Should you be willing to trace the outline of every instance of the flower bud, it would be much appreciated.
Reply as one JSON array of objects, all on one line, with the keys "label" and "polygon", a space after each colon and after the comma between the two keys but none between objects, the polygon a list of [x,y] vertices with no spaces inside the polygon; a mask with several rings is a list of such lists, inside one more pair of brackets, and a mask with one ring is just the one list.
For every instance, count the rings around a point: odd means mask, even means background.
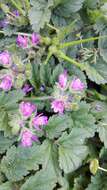
[{"label": "flower bud", "polygon": [[40,43],[40,35],[36,33],[33,33],[31,37],[32,44],[37,45]]}]

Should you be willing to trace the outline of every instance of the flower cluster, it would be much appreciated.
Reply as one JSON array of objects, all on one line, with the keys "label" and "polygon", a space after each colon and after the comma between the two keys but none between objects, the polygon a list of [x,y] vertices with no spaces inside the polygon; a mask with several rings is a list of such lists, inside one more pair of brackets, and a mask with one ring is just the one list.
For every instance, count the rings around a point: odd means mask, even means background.
[{"label": "flower cluster", "polygon": [[[18,73],[18,71],[20,75],[25,76],[24,78],[23,76],[22,87],[23,85],[22,89],[25,94],[33,90],[33,87],[29,84],[25,83],[24,87],[23,84],[26,80],[25,81],[26,77],[26,72],[27,72],[25,68],[25,66],[23,63],[22,68],[22,72],[19,67],[15,64],[14,63],[12,59],[12,55],[9,52],[5,50],[6,51],[0,52],[0,65],[1,65],[6,68],[8,69],[8,72],[5,68],[5,73],[0,79],[0,89],[4,90],[5,91],[10,91],[13,86],[16,87],[12,84],[17,80],[18,82],[18,75],[19,77]],[[29,39],[27,38],[29,37],[23,36],[18,35],[17,39],[17,43],[20,47],[25,48],[28,46]],[[39,44],[40,40],[40,36],[38,34],[34,33],[31,36],[31,40],[33,45],[35,45]],[[7,74],[8,73],[10,74]]]},{"label": "flower cluster", "polygon": [[78,108],[78,104],[82,97],[83,97],[85,86],[84,84],[79,78],[75,77],[71,80],[69,80],[67,73],[67,71],[64,71],[63,73],[59,75],[58,82],[56,83],[54,93],[53,92],[54,99],[51,104],[51,107],[55,113],[63,114],[64,110],[71,110],[76,109]]},{"label": "flower cluster", "polygon": [[19,35],[18,36],[16,41],[18,46],[22,48],[27,48],[28,47],[28,43],[29,45],[31,41],[32,44],[33,45],[38,45],[40,42],[40,35],[36,33],[33,33],[31,36],[31,40],[26,36],[24,35],[25,36]]},{"label": "flower cluster", "polygon": [[43,131],[43,126],[44,126],[48,124],[48,117],[43,115],[44,114],[37,114],[37,109],[36,105],[30,102],[21,102],[19,106],[19,110],[21,115],[22,121],[21,119],[20,126],[21,131],[20,135],[21,141],[21,145],[24,147],[29,147],[33,145],[31,144],[35,141],[38,142],[39,140],[39,139],[36,133],[38,131]]}]

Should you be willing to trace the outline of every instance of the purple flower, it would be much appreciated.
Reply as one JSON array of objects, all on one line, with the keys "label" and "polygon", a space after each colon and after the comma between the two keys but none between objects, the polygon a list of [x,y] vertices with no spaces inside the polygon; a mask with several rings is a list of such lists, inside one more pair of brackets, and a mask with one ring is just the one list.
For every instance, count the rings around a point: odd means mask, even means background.
[{"label": "purple flower", "polygon": [[55,113],[59,113],[62,114],[64,112],[65,106],[64,102],[61,100],[54,100],[51,104],[51,108],[53,109]]},{"label": "purple flower", "polygon": [[37,115],[37,116],[33,118],[32,123],[34,127],[38,130],[41,130],[40,126],[47,125],[48,123],[48,117],[46,116],[44,116],[40,114],[41,115]]},{"label": "purple flower", "polygon": [[45,86],[43,85],[41,85],[40,90],[42,93],[45,89]]},{"label": "purple flower", "polygon": [[11,75],[7,75],[3,77],[0,85],[0,88],[4,90],[5,91],[9,91],[12,87],[13,83],[12,80],[13,82],[12,77]]},{"label": "purple flower", "polygon": [[79,78],[76,79],[73,79],[70,85],[71,88],[76,91],[82,91],[85,87],[84,82],[83,84]]},{"label": "purple flower", "polygon": [[26,129],[26,130],[22,132],[21,137],[21,145],[24,147],[31,147],[33,142],[33,141],[37,141],[38,143],[38,137],[36,135],[32,134],[32,132],[31,131]]},{"label": "purple flower", "polygon": [[40,43],[40,35],[36,33],[33,33],[31,37],[32,44],[37,45]]},{"label": "purple flower", "polygon": [[19,47],[26,48],[28,44],[28,40],[27,36],[24,36],[18,35],[16,42],[17,43]]},{"label": "purple flower", "polygon": [[59,80],[58,81],[59,85],[61,88],[65,88],[67,84],[67,72],[65,70],[63,73],[59,75]]},{"label": "purple flower", "polygon": [[8,51],[3,51],[5,52],[0,53],[0,63],[4,65],[10,65],[11,63],[11,57]]},{"label": "purple flower", "polygon": [[0,22],[0,28],[5,28],[9,23],[10,22],[6,19],[2,20]]},{"label": "purple flower", "polygon": [[36,111],[37,108],[36,107],[33,103],[29,102],[21,102],[19,106],[20,111],[21,113],[24,117],[29,118],[32,114],[32,113]]},{"label": "purple flower", "polygon": [[32,91],[33,87],[32,88],[29,84],[25,84],[22,90],[24,90],[22,91],[26,94],[31,91]]},{"label": "purple flower", "polygon": [[20,15],[18,10],[14,10],[12,13],[17,17],[21,16]]}]

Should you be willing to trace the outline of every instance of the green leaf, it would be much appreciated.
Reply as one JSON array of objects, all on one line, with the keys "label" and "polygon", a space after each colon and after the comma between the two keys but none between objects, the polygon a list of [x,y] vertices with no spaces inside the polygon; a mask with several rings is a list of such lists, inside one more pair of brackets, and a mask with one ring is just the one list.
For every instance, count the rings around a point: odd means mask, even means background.
[{"label": "green leaf", "polygon": [[10,136],[11,136],[11,131],[8,121],[9,123],[9,117],[7,112],[2,110],[0,112],[1,115],[0,120],[0,131],[3,131],[4,132],[4,136],[7,136],[5,137]]},{"label": "green leaf", "polygon": [[75,178],[74,182],[74,186],[72,190],[85,190],[87,186],[87,185],[89,182],[88,176],[86,176],[83,174],[82,176],[82,173],[79,177]]},{"label": "green leaf", "polygon": [[14,146],[10,148],[7,152],[6,156],[3,157],[1,164],[1,169],[2,171],[10,181],[18,181],[20,180],[29,173],[30,170],[37,170],[38,168],[36,158],[36,153],[37,147],[33,147],[27,148],[19,147],[17,148]]},{"label": "green leaf", "polygon": [[73,0],[63,0],[62,2],[61,0],[61,5],[58,7],[59,13],[65,17],[70,17],[72,13],[74,13],[80,10],[82,7],[84,0],[75,0],[77,1]]},{"label": "green leaf", "polygon": [[[107,53],[106,55],[107,49],[107,38],[103,39],[99,39],[98,43],[99,51],[100,49],[100,54],[105,62],[107,63]],[[102,30],[100,34],[101,35],[107,35],[107,28],[106,28]]]},{"label": "green leaf", "polygon": [[100,120],[104,117],[104,119],[107,115],[107,103],[106,102],[98,101],[94,101],[91,105],[91,112],[96,118],[97,120],[101,119]]},{"label": "green leaf", "polygon": [[[58,164],[58,154],[56,145],[53,145],[50,141],[46,140],[41,146],[39,150],[39,152],[41,156],[39,162],[41,162],[43,166],[43,169],[38,172],[33,176],[28,179],[22,187],[21,190],[34,190],[34,186],[35,188],[35,190],[53,190],[53,187],[55,187],[58,180],[58,178],[60,175],[60,170]],[[39,155],[38,152],[36,155],[39,159],[38,155]]]},{"label": "green leaf", "polygon": [[6,182],[0,185],[0,190],[12,190],[13,188],[13,184],[12,186],[11,182]]},{"label": "green leaf", "polygon": [[71,118],[69,116],[65,115],[59,116],[55,115],[51,117],[50,116],[48,124],[45,128],[46,132],[48,137],[54,139],[52,138],[56,138],[60,136],[62,131],[65,131],[63,130],[70,128],[71,130],[73,123],[73,122]]},{"label": "green leaf", "polygon": [[48,2],[45,0],[40,0],[38,1],[31,1],[31,3],[33,6],[29,11],[29,19],[33,29],[35,32],[39,32],[40,29],[44,27],[44,25],[50,21],[51,15],[51,9],[50,9],[53,5],[53,0],[48,0]]},{"label": "green leaf", "polygon": [[99,3],[99,0],[93,0],[95,1],[91,0],[86,0],[85,3],[86,6],[91,9],[95,9],[97,7],[97,3]]},{"label": "green leaf", "polygon": [[42,64],[40,67],[40,80],[41,84],[48,85],[50,81],[51,74],[51,70],[50,65],[46,64],[48,65],[43,64],[45,65]]},{"label": "green leaf", "polygon": [[5,152],[15,141],[17,139],[13,138],[12,139],[4,137],[3,134],[0,134],[0,152],[1,154]]},{"label": "green leaf", "polygon": [[65,173],[73,172],[74,171],[82,165],[82,161],[86,158],[88,151],[87,153],[87,148],[84,144],[84,138],[83,131],[81,129],[73,128],[70,134],[68,136],[67,133],[64,133],[61,138],[60,137],[58,141],[59,149],[59,160],[60,168],[64,170]]},{"label": "green leaf", "polygon": [[57,146],[52,143],[51,141],[47,140],[44,141],[44,142],[39,148],[36,154],[36,159],[37,159],[39,164],[42,164],[42,168],[44,169],[48,167],[49,164],[52,169],[53,167],[54,177],[55,175],[57,179],[60,173],[60,171],[58,163],[58,153]]},{"label": "green leaf", "polygon": [[104,78],[105,82],[106,84],[107,82],[107,71],[106,73],[107,67],[107,62],[106,62],[100,57],[98,57],[96,62],[97,62],[94,66],[94,67],[99,74]]},{"label": "green leaf", "polygon": [[50,79],[52,84],[53,84],[58,80],[58,76],[63,72],[63,68],[62,65],[58,64],[54,69],[52,73],[52,75]]},{"label": "green leaf", "polygon": [[0,122],[0,131],[4,131],[4,135],[7,136],[11,136],[11,125],[10,127],[9,122],[11,122],[11,117],[10,117],[12,114],[14,118],[14,111],[16,111],[18,107],[18,101],[22,100],[24,96],[24,94],[22,90],[14,90],[12,91],[8,92],[10,93],[6,93],[4,92],[0,93],[0,115],[1,113]]},{"label": "green leaf", "polygon": [[99,136],[101,141],[105,143],[104,144],[105,148],[107,148],[107,118],[103,118],[101,121],[100,123],[99,121],[97,132],[98,130]]},{"label": "green leaf", "polygon": [[7,95],[7,93],[3,93],[3,91],[0,95],[0,107],[4,107],[7,109],[5,110],[10,110],[18,105],[16,103],[21,100],[22,100],[24,96],[24,92],[21,90],[12,90],[14,91],[10,91]]},{"label": "green leaf", "polygon": [[92,175],[91,179],[91,183],[87,186],[89,187],[85,189],[88,190],[107,190],[107,175],[104,175],[104,173],[98,173],[93,177]]},{"label": "green leaf", "polygon": [[92,115],[92,114],[89,113],[90,105],[85,103],[86,102],[81,102],[80,105],[79,111],[78,109],[76,112],[72,112],[71,115],[73,122],[73,127],[80,128],[84,131],[84,135],[86,135],[86,138],[93,137],[95,133],[96,130],[95,119]]},{"label": "green leaf", "polygon": [[94,67],[89,65],[90,64],[85,63],[87,64],[84,64],[84,69],[89,79],[94,82],[98,84],[105,84],[107,82],[101,74],[100,76],[100,74]]},{"label": "green leaf", "polygon": [[25,183],[24,186],[23,184],[20,190],[35,190],[33,189],[38,190],[53,190],[53,189],[56,185],[56,178],[54,176],[52,168],[49,166],[47,168],[42,170],[38,172],[33,176],[28,179]]},{"label": "green leaf", "polygon": [[70,32],[74,29],[76,21],[75,19],[73,22],[72,22],[68,25],[64,27],[60,28],[60,29],[57,36],[58,40],[60,40],[60,41],[64,39],[69,33],[72,33]]}]

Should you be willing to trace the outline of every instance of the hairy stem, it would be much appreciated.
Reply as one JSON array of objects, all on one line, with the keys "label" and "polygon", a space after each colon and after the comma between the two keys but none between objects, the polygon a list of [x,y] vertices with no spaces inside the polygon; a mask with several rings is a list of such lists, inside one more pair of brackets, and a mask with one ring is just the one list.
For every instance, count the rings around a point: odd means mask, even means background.
[{"label": "hairy stem", "polygon": [[64,54],[63,52],[59,51],[58,56],[59,57],[65,60],[66,61],[67,61],[76,66],[82,70],[84,69],[84,66],[80,63],[69,57]]},{"label": "hairy stem", "polygon": [[40,97],[26,97],[22,100],[27,101],[39,101],[52,100],[54,98],[51,96],[44,96]]},{"label": "hairy stem", "polygon": [[60,45],[60,48],[70,47],[71,46],[78,45],[79,44],[88,42],[100,39],[107,38],[107,35],[103,36],[95,37],[93,37],[85,39],[82,39],[70,42],[67,42]]},{"label": "hairy stem", "polygon": [[106,172],[107,172],[107,169],[101,168],[103,167],[98,167],[98,169],[103,171]]},{"label": "hairy stem", "polygon": [[51,57],[53,55],[51,54],[53,53],[49,52],[46,59],[44,63],[46,65]]},{"label": "hairy stem", "polygon": [[31,9],[30,8],[30,4],[29,0],[24,0],[26,5],[27,10]]},{"label": "hairy stem", "polygon": [[[16,32],[12,35],[21,35],[31,37],[32,34],[20,32]],[[1,34],[5,34],[5,32],[1,30],[0,31]]]}]

